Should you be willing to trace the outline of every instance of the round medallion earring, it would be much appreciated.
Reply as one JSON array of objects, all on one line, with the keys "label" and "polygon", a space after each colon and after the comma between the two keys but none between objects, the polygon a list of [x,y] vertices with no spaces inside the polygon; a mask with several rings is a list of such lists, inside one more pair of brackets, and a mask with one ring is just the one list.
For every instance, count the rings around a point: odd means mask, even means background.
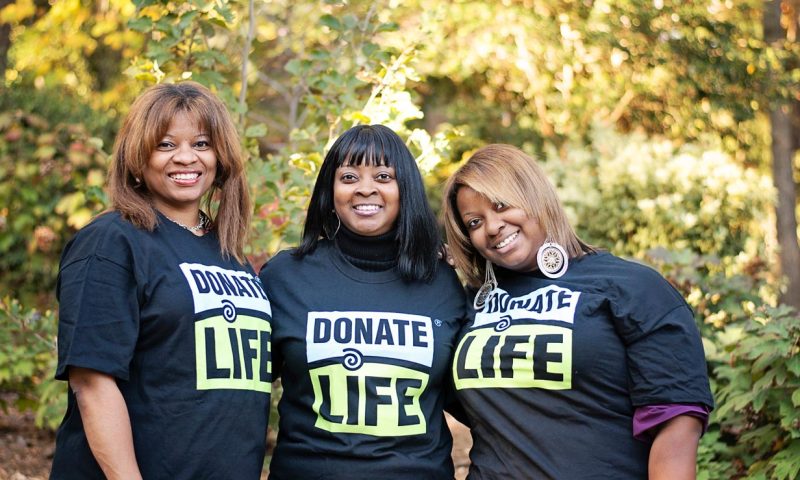
[{"label": "round medallion earring", "polygon": [[482,310],[489,295],[496,289],[498,285],[491,262],[487,259],[486,266],[485,281],[479,289],[476,294],[473,301],[473,306],[475,310]]},{"label": "round medallion earring", "polygon": [[542,246],[538,249],[537,256],[537,265],[542,274],[550,278],[559,278],[567,271],[568,265],[568,257],[564,248],[559,244],[548,238]]}]

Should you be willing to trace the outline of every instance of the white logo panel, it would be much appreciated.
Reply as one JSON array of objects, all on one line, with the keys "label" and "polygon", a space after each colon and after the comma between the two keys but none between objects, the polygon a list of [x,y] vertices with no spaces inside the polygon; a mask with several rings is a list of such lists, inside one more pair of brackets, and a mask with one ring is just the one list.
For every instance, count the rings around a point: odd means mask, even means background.
[{"label": "white logo panel", "polygon": [[476,313],[473,328],[505,322],[516,319],[531,319],[538,320],[559,321],[571,324],[574,323],[575,312],[580,293],[552,285],[550,285],[520,297],[513,297],[503,289],[497,288],[491,292],[482,310]]},{"label": "white logo panel", "polygon": [[235,319],[235,309],[243,308],[265,312],[271,316],[271,306],[258,278],[244,271],[233,270],[193,263],[182,263],[180,267],[192,291],[194,301],[195,313],[221,308],[226,319],[232,315]]},{"label": "white logo panel", "polygon": [[309,312],[307,318],[307,358],[309,363],[326,359],[343,357],[345,367],[354,371],[360,367],[364,356],[372,356],[407,361],[430,367],[433,359],[433,331],[431,318],[425,316],[388,312],[333,311],[329,312]]}]

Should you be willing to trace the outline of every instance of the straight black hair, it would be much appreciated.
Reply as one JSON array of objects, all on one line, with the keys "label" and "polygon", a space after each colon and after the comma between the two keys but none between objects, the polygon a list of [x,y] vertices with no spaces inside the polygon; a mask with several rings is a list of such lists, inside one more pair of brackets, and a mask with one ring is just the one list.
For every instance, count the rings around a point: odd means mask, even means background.
[{"label": "straight black hair", "polygon": [[400,205],[396,228],[399,247],[397,260],[399,272],[404,279],[410,281],[430,281],[435,274],[442,244],[438,234],[437,222],[427,199],[421,174],[411,153],[400,137],[392,130],[382,125],[358,125],[347,130],[334,143],[324,159],[314,186],[304,226],[303,237],[300,245],[293,254],[301,257],[314,251],[321,237],[336,231],[339,222],[334,212],[333,187],[337,168],[344,166],[378,165],[394,167],[400,195]]}]

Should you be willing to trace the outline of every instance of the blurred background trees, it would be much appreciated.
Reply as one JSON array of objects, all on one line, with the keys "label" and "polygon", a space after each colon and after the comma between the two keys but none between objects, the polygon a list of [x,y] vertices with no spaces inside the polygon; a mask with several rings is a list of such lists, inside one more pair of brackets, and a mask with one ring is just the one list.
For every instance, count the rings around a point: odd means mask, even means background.
[{"label": "blurred background trees", "polygon": [[51,381],[56,318],[53,291],[60,250],[72,234],[107,205],[103,185],[114,133],[131,100],[148,84],[192,79],[210,86],[224,99],[236,118],[246,151],[257,213],[248,252],[257,269],[269,255],[298,241],[309,190],[326,148],[339,133],[356,123],[384,123],[398,131],[411,147],[426,175],[432,202],[439,206],[442,182],[475,147],[492,142],[514,143],[544,161],[581,235],[590,242],[657,267],[681,290],[695,310],[704,341],[718,407],[701,445],[699,478],[796,478],[800,472],[800,321],[800,263],[796,191],[800,175],[800,44],[797,37],[800,0],[497,0],[493,1],[397,0],[194,0],[187,2],[152,0],[57,1],[0,0],[0,269],[0,391],[15,391],[18,407],[36,410],[41,426],[52,428],[60,419],[64,386]]}]

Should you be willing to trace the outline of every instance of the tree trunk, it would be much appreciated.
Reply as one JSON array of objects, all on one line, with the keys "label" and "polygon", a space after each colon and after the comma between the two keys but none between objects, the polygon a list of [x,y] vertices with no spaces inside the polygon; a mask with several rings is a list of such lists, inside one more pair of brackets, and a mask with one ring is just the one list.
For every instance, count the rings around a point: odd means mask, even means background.
[{"label": "tree trunk", "polygon": [[[787,287],[781,294],[781,302],[800,309],[800,246],[798,242],[796,208],[796,188],[793,172],[793,159],[796,144],[790,111],[791,104],[787,102],[777,103],[771,106],[770,117],[772,143],[771,147],[773,172],[773,181],[777,191],[776,219],[777,223],[777,238],[779,249],[781,273],[787,280]],[[783,48],[779,43],[786,40],[786,33],[781,25],[781,0],[766,0],[764,4],[763,24],[765,41],[777,48]]]},{"label": "tree trunk", "polygon": [[781,302],[800,309],[800,245],[798,245],[796,211],[796,186],[793,179],[793,157],[794,151],[791,147],[793,143],[790,117],[784,110],[779,107],[770,113],[772,141],[773,171],[773,181],[777,191],[776,217],[777,221],[777,238],[780,250],[780,261],[781,271],[788,281],[787,289],[781,294]]}]

